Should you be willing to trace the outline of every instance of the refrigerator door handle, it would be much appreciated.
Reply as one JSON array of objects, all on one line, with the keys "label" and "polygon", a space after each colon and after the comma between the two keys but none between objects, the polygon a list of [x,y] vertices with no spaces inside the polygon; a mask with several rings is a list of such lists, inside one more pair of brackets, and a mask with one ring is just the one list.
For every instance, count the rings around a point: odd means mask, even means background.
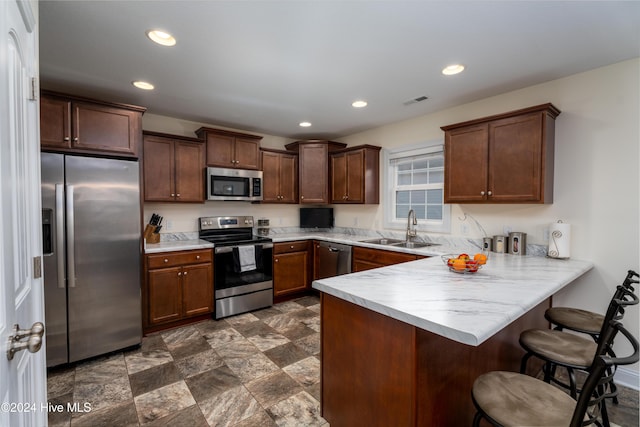
[{"label": "refrigerator door handle", "polygon": [[64,252],[64,188],[62,184],[55,184],[55,211],[56,231],[55,236],[56,240],[55,245],[57,264],[57,272],[58,278],[57,283],[57,287],[63,289],[66,287],[65,267],[64,263],[65,259]]},{"label": "refrigerator door handle", "polygon": [[74,229],[74,185],[66,185],[66,201],[67,229],[66,235],[67,239],[67,270],[68,284],[69,288],[74,288],[76,284],[75,269],[75,244],[74,240],[75,236]]}]

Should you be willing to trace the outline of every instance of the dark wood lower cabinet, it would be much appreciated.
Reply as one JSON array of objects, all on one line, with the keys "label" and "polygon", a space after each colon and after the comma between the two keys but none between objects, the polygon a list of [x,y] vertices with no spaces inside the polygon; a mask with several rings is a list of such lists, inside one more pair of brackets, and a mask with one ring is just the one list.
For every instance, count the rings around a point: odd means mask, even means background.
[{"label": "dark wood lower cabinet", "polygon": [[[523,353],[518,343],[519,332],[529,328],[548,328],[543,312],[550,306],[550,299],[545,301],[477,347],[465,345],[329,295],[321,293],[321,370],[322,416],[334,427],[369,426],[417,426],[470,426],[475,412],[471,399],[472,382],[481,374],[492,370],[518,371]],[[532,365],[532,373],[537,368]]]},{"label": "dark wood lower cabinet", "polygon": [[184,251],[146,255],[145,262],[147,271],[146,278],[146,291],[143,295],[143,302],[146,315],[144,325],[145,332],[161,329],[178,325],[201,316],[210,316],[214,309],[214,299],[212,249],[202,250]]},{"label": "dark wood lower cabinet", "polygon": [[274,298],[290,296],[304,293],[310,290],[311,281],[310,278],[310,241],[299,242],[278,243],[274,244],[273,267],[273,280]]}]

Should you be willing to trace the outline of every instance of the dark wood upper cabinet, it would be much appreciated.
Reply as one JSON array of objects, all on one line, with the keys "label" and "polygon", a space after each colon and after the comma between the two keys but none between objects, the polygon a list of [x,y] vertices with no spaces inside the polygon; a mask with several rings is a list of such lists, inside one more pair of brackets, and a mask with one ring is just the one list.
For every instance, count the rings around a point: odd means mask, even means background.
[{"label": "dark wood upper cabinet", "polygon": [[320,140],[312,140],[308,141],[296,141],[285,146],[287,150],[297,151],[299,155],[298,166],[299,171],[298,175],[299,203],[304,204],[326,204],[330,202],[329,171],[329,153],[335,151],[345,148],[347,144],[332,141]]},{"label": "dark wood upper cabinet", "polygon": [[197,136],[205,141],[206,145],[206,166],[260,170],[260,156],[259,152],[261,136],[240,133],[217,129],[202,127],[196,131]]},{"label": "dark wood upper cabinet", "polygon": [[298,203],[298,155],[294,153],[279,150],[261,149],[263,177],[263,203]]},{"label": "dark wood upper cabinet", "polygon": [[42,91],[40,105],[41,133],[41,148],[45,151],[71,152],[83,154],[100,154],[119,157],[138,157],[139,149],[142,138],[142,115],[146,109],[142,107],[98,101],[60,94],[54,92]]},{"label": "dark wood upper cabinet", "polygon": [[379,204],[379,157],[380,147],[365,145],[338,151],[330,154],[331,198],[331,203],[338,204]]},{"label": "dark wood upper cabinet", "polygon": [[544,104],[503,114],[442,127],[445,132],[445,168],[444,199],[445,203],[553,203],[553,186],[555,118],[561,113],[553,104]]},{"label": "dark wood upper cabinet", "polygon": [[204,182],[204,162],[205,148],[203,142],[198,139],[145,131],[144,136],[143,177],[144,200],[148,202],[190,202],[203,203],[205,199]]}]

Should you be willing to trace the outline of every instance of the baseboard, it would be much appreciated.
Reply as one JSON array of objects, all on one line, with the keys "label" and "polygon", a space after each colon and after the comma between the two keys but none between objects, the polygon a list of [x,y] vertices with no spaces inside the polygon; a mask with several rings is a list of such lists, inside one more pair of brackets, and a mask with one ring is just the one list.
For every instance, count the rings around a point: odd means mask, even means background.
[{"label": "baseboard", "polygon": [[632,389],[637,391],[640,390],[640,372],[636,370],[632,370],[624,367],[620,367],[616,370],[615,379],[616,384]]}]

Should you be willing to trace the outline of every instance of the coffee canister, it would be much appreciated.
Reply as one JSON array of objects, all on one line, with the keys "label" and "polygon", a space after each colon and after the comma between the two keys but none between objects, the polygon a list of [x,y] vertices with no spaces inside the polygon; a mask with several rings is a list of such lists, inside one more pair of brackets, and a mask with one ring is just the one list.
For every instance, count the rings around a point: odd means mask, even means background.
[{"label": "coffee canister", "polygon": [[510,232],[509,235],[508,249],[508,253],[515,255],[526,255],[526,233],[520,232]]},{"label": "coffee canister", "polygon": [[503,253],[507,252],[507,247],[508,237],[503,235],[497,235],[493,237],[493,251],[499,253]]},{"label": "coffee canister", "polygon": [[484,238],[483,239],[483,251],[488,252],[493,250],[493,239],[490,237],[486,237]]}]

